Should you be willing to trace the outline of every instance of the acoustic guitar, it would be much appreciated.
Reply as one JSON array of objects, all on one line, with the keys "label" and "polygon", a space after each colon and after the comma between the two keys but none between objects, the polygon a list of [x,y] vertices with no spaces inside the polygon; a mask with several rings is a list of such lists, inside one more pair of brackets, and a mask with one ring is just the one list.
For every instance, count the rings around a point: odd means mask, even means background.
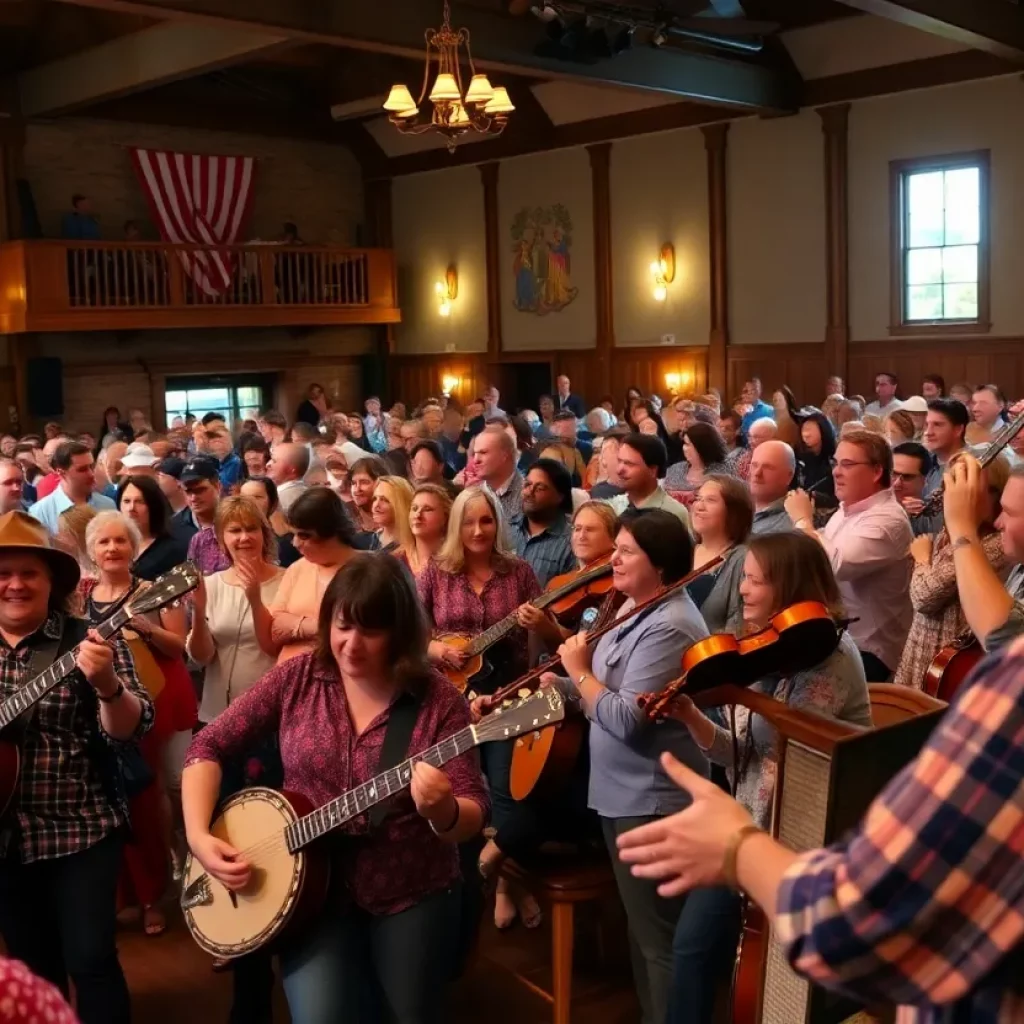
[{"label": "acoustic guitar", "polygon": [[[174,602],[197,587],[201,577],[195,566],[187,562],[180,565],[128,600],[107,619],[95,628],[103,640],[108,640],[120,631],[132,617],[147,614]],[[60,683],[76,668],[79,645],[53,662],[46,670],[18,689],[16,693],[0,705],[0,734]],[[15,739],[0,738],[0,821],[12,806],[18,788],[20,772],[20,745]]]},{"label": "acoustic guitar", "polygon": [[974,635],[968,632],[957,637],[949,644],[941,648],[925,672],[923,688],[926,693],[946,702],[950,702],[964,682],[984,656],[984,651]]},{"label": "acoustic guitar", "polygon": [[[518,627],[517,609],[477,636],[471,637],[461,634],[437,634],[434,639],[467,654],[467,659],[460,669],[445,665],[440,666],[442,672],[461,692],[465,692],[471,681],[478,677],[486,677],[490,670],[483,656],[484,652],[509,634]],[[575,574],[570,581],[560,587],[543,593],[530,602],[535,608],[542,610],[556,603],[567,595],[590,582],[611,574],[611,562],[605,562],[591,569]]]},{"label": "acoustic guitar", "polygon": [[565,706],[557,690],[546,688],[467,727],[316,809],[301,795],[258,787],[244,790],[227,800],[211,828],[212,833],[241,852],[254,870],[246,887],[232,892],[206,872],[193,854],[186,859],[181,905],[188,928],[199,946],[214,956],[233,959],[287,938],[288,932],[297,932],[318,913],[327,895],[331,866],[325,849],[315,841],[410,786],[414,765],[421,760],[437,768],[486,741],[511,740],[522,733],[561,721]]}]

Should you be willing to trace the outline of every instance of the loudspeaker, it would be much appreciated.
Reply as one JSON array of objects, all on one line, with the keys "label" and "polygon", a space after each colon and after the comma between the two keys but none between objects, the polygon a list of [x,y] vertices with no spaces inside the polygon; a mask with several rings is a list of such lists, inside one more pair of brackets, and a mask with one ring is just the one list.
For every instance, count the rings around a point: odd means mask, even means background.
[{"label": "loudspeaker", "polygon": [[29,416],[42,418],[64,415],[62,364],[61,359],[53,357],[35,357],[27,360],[26,369],[26,384],[28,411]]},{"label": "loudspeaker", "polygon": [[365,354],[360,357],[360,407],[364,398],[371,396],[378,396],[387,408],[387,367],[385,359],[377,354]]}]

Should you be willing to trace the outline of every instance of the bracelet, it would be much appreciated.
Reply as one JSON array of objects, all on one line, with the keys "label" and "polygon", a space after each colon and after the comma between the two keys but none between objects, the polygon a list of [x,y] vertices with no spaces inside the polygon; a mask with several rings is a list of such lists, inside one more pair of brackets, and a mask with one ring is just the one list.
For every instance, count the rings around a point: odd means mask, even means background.
[{"label": "bracelet", "polygon": [[734,832],[728,842],[723,860],[722,873],[726,885],[733,889],[739,889],[737,877],[737,861],[740,848],[745,840],[752,835],[763,832],[759,827],[751,823],[744,826]]},{"label": "bracelet", "polygon": [[581,687],[585,679],[589,678],[593,678],[591,672],[585,670],[578,678],[576,682],[576,686]]},{"label": "bracelet", "polygon": [[461,807],[457,798],[455,798],[455,813],[452,821],[445,829],[438,829],[432,820],[428,819],[429,826],[435,835],[440,837],[451,833],[457,825],[460,819],[461,811]]},{"label": "bracelet", "polygon": [[125,685],[119,680],[117,688],[111,696],[103,696],[97,692],[98,700],[103,703],[108,704],[116,702],[125,692]]}]

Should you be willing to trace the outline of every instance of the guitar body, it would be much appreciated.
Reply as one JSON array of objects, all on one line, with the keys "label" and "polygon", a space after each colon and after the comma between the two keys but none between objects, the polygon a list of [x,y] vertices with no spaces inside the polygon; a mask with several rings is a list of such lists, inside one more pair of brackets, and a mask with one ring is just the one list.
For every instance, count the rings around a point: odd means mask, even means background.
[{"label": "guitar body", "polygon": [[181,902],[185,921],[196,942],[211,955],[234,959],[270,945],[292,930],[300,929],[319,912],[326,897],[330,874],[328,858],[313,845],[292,855],[284,842],[284,829],[314,808],[300,796],[255,786],[228,799],[210,831],[240,851],[251,851],[252,878],[244,889],[233,893],[206,873],[201,864],[190,854],[186,861]]},{"label": "guitar body", "polygon": [[559,791],[575,767],[582,749],[588,738],[588,726],[585,716],[576,712],[557,725],[532,732],[517,739],[514,745],[510,776],[510,795],[519,802],[535,793],[540,797],[550,797]]},{"label": "guitar body", "polygon": [[924,691],[929,695],[948,702],[952,700],[966,679],[983,657],[984,652],[977,640],[972,636],[958,639],[942,648],[927,669],[923,684]]},{"label": "guitar body", "polygon": [[733,978],[731,1001],[731,1024],[759,1024],[761,1017],[761,1002],[767,946],[766,920],[761,909],[748,899],[744,908],[743,925]]},{"label": "guitar body", "polygon": [[[469,686],[471,679],[481,673],[486,665],[482,654],[478,654],[469,658],[460,669],[445,665],[441,667],[441,671],[456,687],[461,692],[465,692]],[[459,634],[443,634],[435,637],[436,640],[458,650],[463,650],[471,644],[474,638]]]},{"label": "guitar body", "polygon": [[20,750],[17,744],[4,740],[0,740],[0,823],[4,820],[13,806],[18,787],[20,772]]}]

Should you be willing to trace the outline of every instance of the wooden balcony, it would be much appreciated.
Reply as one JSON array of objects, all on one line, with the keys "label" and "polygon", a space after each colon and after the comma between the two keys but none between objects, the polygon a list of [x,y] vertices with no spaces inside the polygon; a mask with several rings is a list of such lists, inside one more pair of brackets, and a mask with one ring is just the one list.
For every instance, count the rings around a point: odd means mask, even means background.
[{"label": "wooden balcony", "polygon": [[0,333],[166,328],[370,324],[399,323],[394,255],[390,250],[260,244],[222,246],[29,240],[0,244]]}]

